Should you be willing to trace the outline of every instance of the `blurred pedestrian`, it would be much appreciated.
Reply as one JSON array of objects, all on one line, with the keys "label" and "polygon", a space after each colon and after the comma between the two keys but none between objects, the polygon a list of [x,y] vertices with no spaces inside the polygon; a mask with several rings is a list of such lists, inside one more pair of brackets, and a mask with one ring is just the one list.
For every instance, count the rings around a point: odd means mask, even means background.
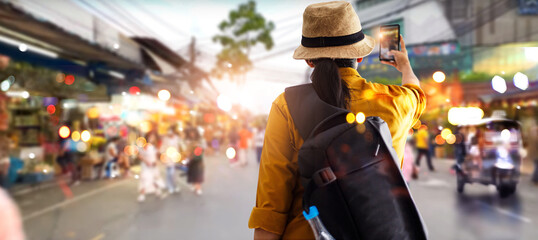
[{"label": "blurred pedestrian", "polygon": [[[400,161],[403,159],[408,130],[415,125],[425,108],[425,95],[420,86],[420,82],[413,72],[407,54],[403,37],[401,39],[401,51],[390,51],[395,58],[395,62],[382,62],[394,67],[402,73],[402,86],[381,84],[369,82],[360,76],[356,69],[359,63],[374,50],[375,40],[361,31],[360,21],[351,4],[343,1],[313,4],[307,7],[303,15],[303,42],[309,46],[300,45],[294,53],[294,59],[304,59],[309,67],[314,68],[311,78],[313,88],[321,100],[336,107],[347,109],[354,113],[362,112],[367,116],[378,116],[388,124],[392,137],[392,142]],[[312,230],[303,215],[302,200],[303,187],[300,182],[298,151],[302,146],[304,139],[300,136],[289,112],[284,92],[276,98],[272,105],[268,120],[260,165],[256,201],[249,220],[249,227],[255,229],[254,239],[314,239]],[[305,109],[305,111],[315,111],[318,109]],[[315,41],[326,38],[326,41]]]},{"label": "blurred pedestrian", "polygon": [[25,235],[23,229],[22,219],[19,211],[16,205],[6,192],[0,187],[0,240],[25,240]]},{"label": "blurred pedestrian", "polygon": [[245,123],[242,128],[238,133],[239,137],[239,145],[238,143],[239,150],[238,154],[239,160],[239,164],[242,166],[246,166],[248,163],[248,154],[249,142],[250,140],[253,136],[252,132],[248,129],[248,125]]},{"label": "blurred pedestrian", "polygon": [[123,173],[119,173],[124,177],[128,177],[130,174],[130,160],[128,154],[126,154],[124,150],[127,145],[127,141],[124,137],[120,137],[116,144],[117,148],[117,154],[118,152],[117,162],[118,166]]},{"label": "blurred pedestrian", "polygon": [[212,141],[214,137],[214,131],[212,126],[210,125],[208,125],[203,132],[203,138],[204,138],[206,143],[208,143],[207,146],[207,148],[205,150],[205,154],[210,156],[214,154],[214,151]]},{"label": "blurred pedestrian", "polygon": [[472,177],[477,177],[480,175],[480,171],[482,167],[482,158],[480,149],[481,149],[480,145],[479,134],[478,134],[471,139],[471,145],[469,151],[469,155],[471,159],[473,165],[473,169],[475,169],[475,171],[471,171],[472,175]]},{"label": "blurred pedestrian", "polygon": [[147,141],[146,145],[140,149],[139,154],[141,161],[141,169],[139,187],[139,192],[138,201],[141,202],[145,201],[145,194],[153,190],[159,198],[164,196],[161,191],[164,187],[164,183],[161,177],[160,172],[157,165],[158,163],[157,159],[158,155],[157,146],[156,148],[158,142],[156,133],[152,132],[148,132],[145,137]]},{"label": "blurred pedestrian", "polygon": [[435,140],[435,138],[440,132],[438,129],[432,126],[433,127],[429,128],[429,152],[432,159],[432,160],[435,158],[436,154],[436,150],[437,144]]},{"label": "blurred pedestrian", "polygon": [[117,145],[118,140],[119,142],[119,137],[115,136],[111,138],[110,138],[105,148],[105,150],[104,165],[103,165],[105,172],[105,177],[109,178],[113,178],[116,176],[119,153]]},{"label": "blurred pedestrian", "polygon": [[451,172],[452,173],[456,173],[454,172],[457,168],[457,165],[462,166],[460,165],[464,163],[467,152],[466,140],[463,127],[457,127],[456,131],[454,133],[455,137],[456,135],[456,140],[454,144],[453,143],[454,149],[454,154],[456,158],[456,162],[453,166]]},{"label": "blurred pedestrian", "polygon": [[170,128],[167,133],[162,139],[160,150],[161,158],[166,167],[166,186],[170,194],[181,191],[176,182],[175,169],[175,163],[179,160],[180,156],[180,152],[179,148],[180,144],[180,140],[179,137],[174,130],[174,128]]},{"label": "blurred pedestrian", "polygon": [[228,141],[229,147],[231,147],[235,150],[236,154],[230,160],[231,165],[234,166],[238,164],[239,164],[238,159],[238,154],[237,154],[239,151],[238,144],[239,146],[239,136],[237,128],[234,126],[232,126],[228,133]]},{"label": "blurred pedestrian", "polygon": [[198,130],[194,129],[188,132],[188,149],[189,159],[187,175],[187,182],[193,185],[193,191],[198,195],[202,195],[202,188],[201,186],[204,180],[204,169],[203,156],[205,147],[205,143]]},{"label": "blurred pedestrian", "polygon": [[72,185],[77,185],[80,183],[79,178],[80,180],[78,165],[78,151],[76,148],[76,142],[69,136],[68,138],[62,139],[61,144],[60,157],[65,167],[66,174],[70,176]]},{"label": "blurred pedestrian", "polygon": [[429,143],[430,137],[429,139],[428,127],[424,124],[422,125],[421,125],[415,136],[415,143],[417,150],[417,156],[415,162],[415,164],[419,167],[420,167],[420,163],[422,156],[426,157],[427,162],[429,170],[431,171],[435,171],[432,161]]},{"label": "blurred pedestrian", "polygon": [[463,162],[467,153],[466,152],[465,139],[465,135],[462,127],[458,127],[455,132],[454,134],[456,138],[456,140],[454,146],[456,159],[458,164],[464,163]]},{"label": "blurred pedestrian", "polygon": [[255,143],[257,159],[258,163],[260,163],[263,146],[265,133],[265,127],[263,126],[259,126],[256,133],[255,139]]}]

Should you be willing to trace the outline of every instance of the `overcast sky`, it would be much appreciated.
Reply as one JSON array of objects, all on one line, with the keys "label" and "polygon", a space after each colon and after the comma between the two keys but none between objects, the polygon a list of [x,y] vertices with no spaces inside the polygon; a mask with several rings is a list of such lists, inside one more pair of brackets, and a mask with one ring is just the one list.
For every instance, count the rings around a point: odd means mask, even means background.
[{"label": "overcast sky", "polygon": [[[219,32],[218,25],[222,20],[226,19],[230,10],[237,8],[239,4],[247,2],[244,0],[230,0],[226,1],[208,0],[187,1],[183,0],[135,0],[131,1],[79,0],[73,0],[81,6],[91,5],[99,10],[92,12],[105,21],[114,26],[128,36],[147,36],[156,38],[186,57],[188,46],[193,36],[197,39],[197,47],[201,54],[198,65],[206,70],[210,70],[214,64],[213,57],[220,51],[220,46],[212,42],[212,37]],[[266,19],[275,22],[276,28],[272,34],[275,45],[271,51],[267,51],[261,46],[252,50],[251,59],[255,60],[254,65],[255,69],[247,75],[247,84],[238,86],[225,81],[215,80],[215,84],[235,101],[240,102],[251,110],[257,113],[268,113],[272,100],[288,86],[301,83],[305,80],[306,64],[302,61],[294,60],[292,56],[294,48],[300,44],[302,20],[302,14],[307,5],[320,1],[295,0],[291,1],[259,0],[257,4],[257,9]]]}]

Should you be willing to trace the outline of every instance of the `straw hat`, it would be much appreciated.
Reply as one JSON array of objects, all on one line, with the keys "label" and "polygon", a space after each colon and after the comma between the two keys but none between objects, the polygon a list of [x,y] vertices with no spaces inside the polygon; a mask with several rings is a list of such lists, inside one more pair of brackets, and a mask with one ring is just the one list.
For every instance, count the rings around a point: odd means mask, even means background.
[{"label": "straw hat", "polygon": [[375,39],[362,33],[362,27],[359,18],[350,3],[343,1],[328,2],[309,5],[305,10],[303,17],[302,39],[301,44],[294,52],[293,58],[300,59],[333,58],[331,59],[343,58],[348,59],[364,57],[371,53],[375,45]]}]

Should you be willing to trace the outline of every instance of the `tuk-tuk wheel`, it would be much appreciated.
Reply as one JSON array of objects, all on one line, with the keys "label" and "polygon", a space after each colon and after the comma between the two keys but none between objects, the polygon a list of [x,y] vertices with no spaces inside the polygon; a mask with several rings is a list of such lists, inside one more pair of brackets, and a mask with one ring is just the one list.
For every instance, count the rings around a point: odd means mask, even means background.
[{"label": "tuk-tuk wheel", "polygon": [[512,184],[508,185],[509,184],[504,184],[506,185],[501,185],[497,187],[500,197],[503,198],[507,197],[511,195],[515,192],[516,188],[516,185]]},{"label": "tuk-tuk wheel", "polygon": [[457,173],[456,176],[457,174],[457,192],[459,193],[463,193],[464,190],[465,180],[461,173]]}]

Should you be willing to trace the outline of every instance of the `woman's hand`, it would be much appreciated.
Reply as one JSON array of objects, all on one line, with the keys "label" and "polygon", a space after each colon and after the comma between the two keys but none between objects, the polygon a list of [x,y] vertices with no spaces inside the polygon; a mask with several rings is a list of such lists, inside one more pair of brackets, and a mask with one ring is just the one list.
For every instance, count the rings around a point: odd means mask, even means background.
[{"label": "woman's hand", "polygon": [[390,51],[390,54],[394,56],[395,61],[381,61],[381,63],[395,67],[398,71],[402,73],[402,85],[407,84],[412,84],[420,86],[419,80],[415,75],[411,67],[406,48],[402,35],[400,35],[400,39],[401,51],[393,50]]},{"label": "woman's hand", "polygon": [[401,51],[395,50],[391,50],[388,54],[394,56],[395,61],[388,61],[382,60],[381,63],[395,67],[398,71],[402,72],[407,71],[411,68],[409,60],[408,55],[402,35],[400,35],[400,39]]}]

